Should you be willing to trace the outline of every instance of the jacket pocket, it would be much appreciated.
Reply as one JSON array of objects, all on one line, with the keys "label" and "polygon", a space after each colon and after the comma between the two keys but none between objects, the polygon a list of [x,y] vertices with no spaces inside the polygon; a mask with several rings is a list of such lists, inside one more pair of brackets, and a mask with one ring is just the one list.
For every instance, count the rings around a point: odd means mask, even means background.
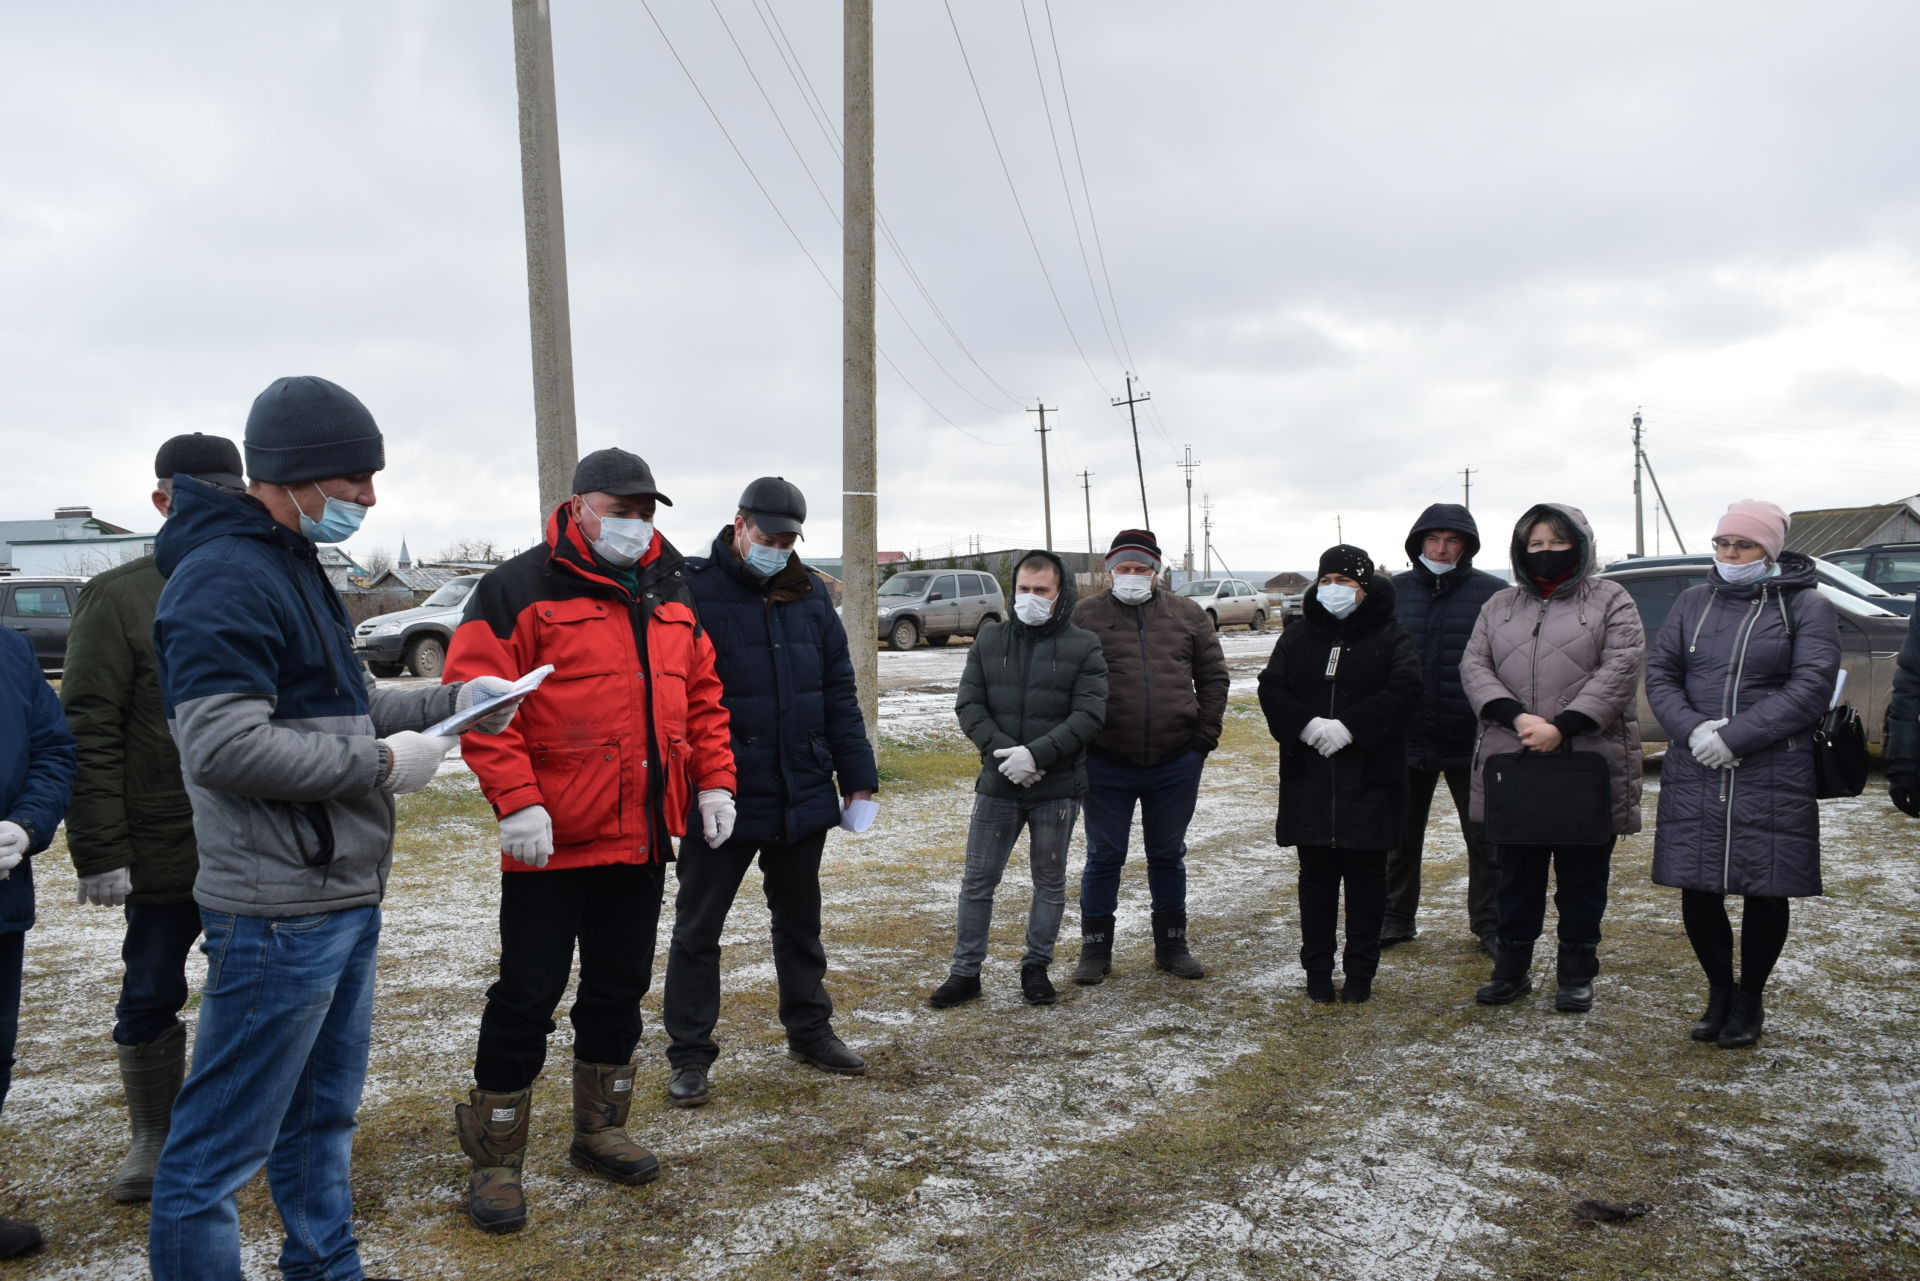
[{"label": "jacket pocket", "polygon": [[626,626],[623,612],[605,600],[590,596],[538,603],[534,613],[536,650],[542,662],[553,664],[555,679],[568,680],[616,673],[633,664],[627,658],[632,653],[631,628]]},{"label": "jacket pocket", "polygon": [[534,769],[553,827],[555,844],[573,844],[619,837],[625,833],[623,748],[618,740],[610,740],[597,744],[557,747],[535,747],[533,754]]},{"label": "jacket pocket", "polygon": [[689,780],[691,766],[690,753],[686,741],[677,735],[669,735],[666,739],[667,759],[665,763],[663,804],[670,835],[685,835],[687,819],[695,804]]}]

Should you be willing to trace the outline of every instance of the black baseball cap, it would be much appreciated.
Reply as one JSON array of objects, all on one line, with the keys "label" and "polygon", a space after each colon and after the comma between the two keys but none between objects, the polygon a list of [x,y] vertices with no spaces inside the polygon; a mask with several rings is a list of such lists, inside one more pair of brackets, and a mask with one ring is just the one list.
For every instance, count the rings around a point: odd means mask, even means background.
[{"label": "black baseball cap", "polygon": [[764,532],[772,534],[791,533],[802,536],[802,527],[806,517],[806,501],[798,487],[781,477],[762,477],[750,483],[742,495],[738,506],[753,518],[753,523]]},{"label": "black baseball cap", "polygon": [[636,495],[653,497],[662,504],[673,506],[672,500],[657,490],[651,470],[645,459],[614,446],[589,453],[580,459],[573,474],[570,492],[577,494],[595,492],[631,496]]}]

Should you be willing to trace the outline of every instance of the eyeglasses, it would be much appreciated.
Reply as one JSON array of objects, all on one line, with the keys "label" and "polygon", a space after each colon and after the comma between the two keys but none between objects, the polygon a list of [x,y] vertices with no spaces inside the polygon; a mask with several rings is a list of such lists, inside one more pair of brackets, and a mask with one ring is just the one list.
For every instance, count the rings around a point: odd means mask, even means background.
[{"label": "eyeglasses", "polygon": [[1717,551],[1733,551],[1744,553],[1759,549],[1759,545],[1751,541],[1742,539],[1716,538],[1711,541],[1712,547]]}]

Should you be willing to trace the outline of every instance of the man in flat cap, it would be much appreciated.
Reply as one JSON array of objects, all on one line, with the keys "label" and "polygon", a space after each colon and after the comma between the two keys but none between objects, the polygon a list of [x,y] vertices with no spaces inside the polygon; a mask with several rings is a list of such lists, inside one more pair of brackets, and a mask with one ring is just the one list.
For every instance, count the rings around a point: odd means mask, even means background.
[{"label": "man in flat cap", "polygon": [[713,849],[683,841],[677,866],[676,915],[666,972],[663,1019],[671,1040],[669,1096],[680,1107],[707,1102],[709,1069],[719,1053],[713,1035],[720,1007],[720,935],[744,876],[758,857],[771,924],[772,951],[790,1057],[830,1073],[864,1074],[865,1061],[833,1033],[821,933],[820,865],[827,835],[852,801],[868,801],[879,785],[876,762],[856,695],[847,637],[825,584],[794,552],[807,513],[799,488],[781,477],[761,477],[746,488],[733,521],[719,532],[707,557],[688,561],[688,577],[702,624],[712,640],[736,757],[738,819],[731,839]]},{"label": "man in flat cap", "polygon": [[670,505],[643,458],[611,447],[584,456],[573,473],[572,496],[549,515],[545,540],[483,577],[470,596],[445,667],[449,680],[475,671],[556,669],[508,732],[463,748],[501,827],[500,965],[482,1016],[470,1100],[455,1107],[460,1144],[473,1163],[466,1206],[474,1225],[487,1232],[517,1232],[527,1220],[520,1173],[528,1138],[530,1098],[579,949],[579,987],[570,1016],[574,1031],[572,1163],[622,1184],[645,1183],[659,1172],[656,1158],[626,1134],[641,1024],[639,1001],[649,988],[666,859],[696,810],[706,846],[721,847],[734,830],[735,770],[712,645],[697,620],[684,559],[653,527],[657,504]]},{"label": "man in flat cap", "polygon": [[[78,772],[67,822],[68,847],[79,879],[80,902],[124,910],[123,975],[112,1034],[131,1125],[131,1145],[108,1190],[116,1202],[146,1201],[186,1064],[186,1027],[177,1017],[188,999],[186,961],[201,932],[200,909],[192,897],[197,865],[192,813],[163,707],[152,640],[155,613],[166,580],[149,554],[94,576],[83,586],[71,627],[60,697],[78,748]],[[240,451],[225,437],[194,433],[172,436],[156,453],[151,501],[163,520],[170,512],[176,473],[234,492],[244,489]]]},{"label": "man in flat cap", "polygon": [[[315,543],[346,540],[375,501],[374,474],[385,466],[383,438],[367,408],[347,390],[316,376],[278,379],[255,399],[244,433],[249,484],[245,492],[175,473],[170,514],[155,543],[158,568],[167,578],[153,628],[159,687],[192,807],[198,859],[194,885],[209,960],[193,1056],[153,1178],[149,1250],[154,1281],[240,1281],[241,1259],[235,1195],[264,1166],[286,1233],[278,1265],[287,1276],[360,1277],[362,1271],[352,1224],[351,1147],[369,1051],[380,910],[392,859],[395,795],[426,787],[454,740],[419,732],[508,683],[491,674],[458,686],[378,688],[355,658],[348,615],[319,565]],[[513,714],[509,704],[479,721],[479,733],[497,732]]]}]

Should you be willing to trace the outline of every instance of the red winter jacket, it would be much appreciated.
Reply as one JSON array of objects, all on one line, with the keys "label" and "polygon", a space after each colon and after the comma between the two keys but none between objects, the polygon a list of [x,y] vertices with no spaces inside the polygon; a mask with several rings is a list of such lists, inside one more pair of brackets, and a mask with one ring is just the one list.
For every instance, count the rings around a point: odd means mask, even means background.
[{"label": "red winter jacket", "polygon": [[[678,551],[657,534],[636,568],[638,585],[631,594],[598,564],[563,503],[548,519],[546,540],[489,573],[474,587],[450,647],[443,680],[457,681],[481,674],[520,675],[549,662],[556,669],[524,703],[504,734],[463,736],[462,752],[499,817],[539,803],[551,816],[555,849],[547,869],[662,860],[671,854],[667,837],[684,835],[695,792],[708,789],[737,790],[728,723],[710,641],[698,625]],[[503,854],[503,871],[536,871]]]}]

